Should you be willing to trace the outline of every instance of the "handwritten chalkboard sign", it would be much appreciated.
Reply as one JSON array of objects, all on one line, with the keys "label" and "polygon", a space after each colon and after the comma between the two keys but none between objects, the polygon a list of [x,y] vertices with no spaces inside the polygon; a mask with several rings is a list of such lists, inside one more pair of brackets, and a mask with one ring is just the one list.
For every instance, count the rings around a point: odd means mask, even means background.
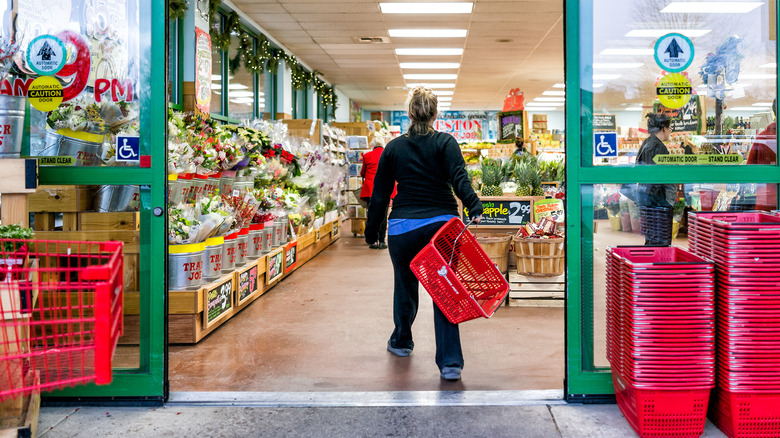
[{"label": "handwritten chalkboard sign", "polygon": [[258,266],[254,264],[251,268],[239,273],[238,280],[238,291],[237,293],[238,301],[237,305],[241,305],[249,297],[258,290]]},{"label": "handwritten chalkboard sign", "polygon": [[612,132],[617,130],[616,119],[616,115],[612,114],[593,114],[593,131],[608,131]]},{"label": "handwritten chalkboard sign", "polygon": [[[490,200],[486,199],[482,199],[483,211],[482,219],[479,224],[481,226],[511,226],[518,227],[530,221],[532,216],[532,206],[535,199],[543,199],[541,198],[525,197],[523,198]],[[463,218],[464,223],[468,221],[467,209],[464,209]]]},{"label": "handwritten chalkboard sign", "polygon": [[499,140],[510,141],[524,138],[524,111],[512,111],[510,112],[504,112],[498,113],[498,117],[499,125],[498,129],[500,136]]},{"label": "handwritten chalkboard sign", "polygon": [[213,324],[229,311],[233,306],[233,281],[232,278],[210,290],[208,290],[206,295],[207,307],[205,311],[205,326],[208,327]]},{"label": "handwritten chalkboard sign", "polygon": [[267,284],[270,284],[281,277],[284,273],[284,268],[285,254],[284,247],[279,247],[268,255],[267,260],[267,267],[266,280]]},{"label": "handwritten chalkboard sign", "polygon": [[691,132],[697,134],[701,133],[704,128],[703,125],[704,116],[700,96],[694,95],[683,107],[676,109],[671,109],[664,106],[658,102],[654,105],[654,111],[667,115],[671,120],[670,127],[673,132]]}]

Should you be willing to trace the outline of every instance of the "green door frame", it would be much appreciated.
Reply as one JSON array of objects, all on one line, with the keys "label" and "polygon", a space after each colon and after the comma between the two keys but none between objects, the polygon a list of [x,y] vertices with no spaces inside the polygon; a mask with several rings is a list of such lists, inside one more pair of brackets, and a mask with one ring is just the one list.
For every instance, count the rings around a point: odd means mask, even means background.
[{"label": "green door frame", "polygon": [[[168,69],[166,58],[167,36],[167,5],[165,0],[139,0],[140,20],[141,59],[150,61],[141,63],[139,88],[146,91],[138,93],[141,106],[141,145],[142,155],[152,155],[151,168],[111,167],[40,167],[40,184],[90,184],[129,184],[149,186],[148,196],[142,195],[140,249],[141,290],[140,299],[140,368],[131,370],[115,370],[112,384],[104,386],[89,385],[70,388],[45,395],[47,404],[85,400],[85,398],[102,403],[138,403],[161,404],[167,396],[167,301],[165,272],[167,256],[166,161],[167,101],[166,92]],[[156,217],[151,211],[160,206],[164,213]]]},{"label": "green door frame", "polygon": [[[592,82],[592,56],[587,49],[593,46],[592,29],[583,27],[580,23],[593,23],[592,14],[594,0],[564,0],[564,14],[566,105],[566,178],[567,194],[566,198],[567,224],[566,246],[567,250],[566,351],[565,395],[569,402],[599,402],[615,400],[610,369],[595,367],[593,357],[593,225],[592,184],[649,183],[780,183],[780,167],[771,165],[751,165],[748,173],[744,166],[686,166],[684,172],[677,166],[634,167],[630,166],[592,167],[592,108],[593,94],[581,88],[583,80]],[[780,20],[776,17],[777,34],[780,34]],[[776,59],[780,59],[780,46],[776,46]],[[780,90],[780,75],[778,75],[777,90]]]}]

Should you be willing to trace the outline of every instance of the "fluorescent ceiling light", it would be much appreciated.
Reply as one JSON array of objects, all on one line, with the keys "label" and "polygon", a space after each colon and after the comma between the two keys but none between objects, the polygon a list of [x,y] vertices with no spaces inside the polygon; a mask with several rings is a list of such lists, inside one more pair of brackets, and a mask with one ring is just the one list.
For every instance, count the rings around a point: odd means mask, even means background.
[{"label": "fluorescent ceiling light", "polygon": [[390,37],[426,38],[447,38],[466,37],[467,33],[467,29],[390,29],[388,30]]},{"label": "fluorescent ceiling light", "polygon": [[452,96],[454,93],[454,91],[450,90],[440,90],[435,92],[435,94],[438,96]]},{"label": "fluorescent ceiling light", "polygon": [[776,74],[772,73],[744,73],[739,75],[739,79],[772,79],[776,78]]},{"label": "fluorescent ceiling light", "polygon": [[447,102],[452,101],[453,98],[450,96],[444,96],[442,97],[438,97],[437,101],[438,100],[440,102]]},{"label": "fluorescent ceiling light", "polygon": [[244,90],[249,89],[249,87],[245,85],[238,83],[231,83],[229,84],[228,85],[228,89],[231,90]]},{"label": "fluorescent ceiling light", "polygon": [[537,97],[533,100],[536,102],[565,102],[565,97]]},{"label": "fluorescent ceiling light", "polygon": [[711,29],[636,29],[629,32],[624,36],[629,37],[650,37],[657,38],[670,33],[679,33],[690,38],[702,36],[711,32]]},{"label": "fluorescent ceiling light", "polygon": [[460,65],[459,63],[450,63],[416,62],[403,62],[399,64],[401,69],[458,69]]},{"label": "fluorescent ceiling light", "polygon": [[761,111],[761,108],[751,107],[730,107],[726,109],[728,110],[735,111],[742,111],[757,112]]},{"label": "fluorescent ceiling light", "polygon": [[241,90],[237,91],[232,91],[231,89],[228,94],[230,98],[237,97],[252,97],[254,96],[253,92],[249,91],[245,91]]},{"label": "fluorescent ceiling light", "polygon": [[457,79],[457,74],[403,74],[404,79],[411,80],[453,80]]},{"label": "fluorescent ceiling light", "polygon": [[473,2],[453,2],[431,3],[426,2],[404,3],[393,3],[379,2],[381,13],[392,14],[467,14],[472,12],[473,6]]},{"label": "fluorescent ceiling light", "polygon": [[459,56],[463,54],[463,48],[397,48],[395,51],[396,55],[421,56]]},{"label": "fluorescent ceiling light", "polygon": [[599,88],[604,86],[604,84],[599,83],[596,83],[592,84],[592,87],[595,88]]},{"label": "fluorescent ceiling light", "polygon": [[546,96],[565,96],[567,92],[563,91],[549,90],[548,91],[544,91],[542,94]]},{"label": "fluorescent ceiling light", "polygon": [[529,102],[524,104],[524,106],[531,108],[540,107],[554,107],[563,106],[565,102]]},{"label": "fluorescent ceiling light", "polygon": [[220,76],[222,75],[211,75],[211,80],[214,81],[220,81],[222,77]]},{"label": "fluorescent ceiling light", "polygon": [[641,67],[645,64],[642,63],[593,63],[593,69],[633,69]]},{"label": "fluorescent ceiling light", "polygon": [[412,84],[407,84],[407,88],[413,88],[418,86],[422,86],[427,88],[436,89],[451,88],[455,88],[455,84],[453,83],[410,83]]},{"label": "fluorescent ceiling light", "polygon": [[552,86],[554,88],[566,88],[566,85],[563,83],[557,83]]},{"label": "fluorescent ceiling light", "polygon": [[773,69],[777,67],[777,63],[769,63],[759,66],[762,68],[771,68]]},{"label": "fluorescent ceiling light", "polygon": [[547,107],[536,107],[528,108],[528,111],[536,112],[543,111],[554,111],[558,109],[555,107],[549,106],[545,106]]},{"label": "fluorescent ceiling light", "polygon": [[612,80],[620,78],[622,76],[619,74],[594,74],[592,77],[593,80]]},{"label": "fluorescent ceiling light", "polygon": [[762,5],[764,2],[749,1],[745,2],[729,1],[718,1],[678,2],[674,1],[661,10],[662,13],[747,13]]},{"label": "fluorescent ceiling light", "polygon": [[238,98],[234,99],[230,99],[230,102],[241,104],[252,103],[254,102],[254,100],[250,98]]},{"label": "fluorescent ceiling light", "polygon": [[752,104],[752,106],[757,107],[772,107],[773,103],[771,102],[760,102]]},{"label": "fluorescent ceiling light", "polygon": [[451,106],[451,102],[439,102],[438,107],[449,107]]},{"label": "fluorescent ceiling light", "polygon": [[611,48],[602,50],[600,54],[604,56],[613,56],[650,55],[654,55],[654,50],[651,48]]},{"label": "fluorescent ceiling light", "polygon": [[639,112],[643,111],[643,107],[639,106],[635,106],[633,107],[629,107],[625,108],[625,111],[634,111]]}]

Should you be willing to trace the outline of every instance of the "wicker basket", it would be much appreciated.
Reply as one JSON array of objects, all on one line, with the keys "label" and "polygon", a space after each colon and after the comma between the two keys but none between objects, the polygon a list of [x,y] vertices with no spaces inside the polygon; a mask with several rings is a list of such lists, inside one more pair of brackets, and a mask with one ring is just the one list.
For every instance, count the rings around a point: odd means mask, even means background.
[{"label": "wicker basket", "polygon": [[517,273],[522,275],[539,276],[554,276],[563,275],[565,268],[565,263],[564,238],[541,239],[535,238],[521,238],[514,236],[512,240],[514,247],[514,251],[517,257]]}]

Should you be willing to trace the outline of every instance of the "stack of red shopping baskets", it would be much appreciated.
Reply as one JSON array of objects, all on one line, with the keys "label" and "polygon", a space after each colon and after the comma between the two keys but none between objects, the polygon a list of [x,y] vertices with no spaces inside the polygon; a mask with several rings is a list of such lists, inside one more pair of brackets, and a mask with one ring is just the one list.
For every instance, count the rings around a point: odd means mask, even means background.
[{"label": "stack of red shopping baskets", "polygon": [[718,304],[718,368],[717,385],[710,410],[710,419],[730,437],[780,437],[780,218],[762,213],[731,213],[697,220],[700,232],[703,222],[711,231],[710,237],[711,243],[710,254],[716,265]]},{"label": "stack of red shopping baskets", "polygon": [[618,405],[630,424],[640,436],[654,436],[697,437],[703,432],[710,392],[715,380],[715,335],[714,268],[710,262],[676,247],[618,247],[607,249],[607,357],[611,364]]}]

